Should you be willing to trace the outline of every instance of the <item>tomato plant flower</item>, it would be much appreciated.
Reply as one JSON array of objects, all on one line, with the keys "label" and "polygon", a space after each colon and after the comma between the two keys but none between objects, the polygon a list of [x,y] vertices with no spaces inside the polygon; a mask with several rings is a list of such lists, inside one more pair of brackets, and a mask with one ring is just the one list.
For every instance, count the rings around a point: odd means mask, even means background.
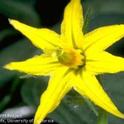
[{"label": "tomato plant flower", "polygon": [[124,35],[124,25],[122,24],[118,25],[114,25],[101,27],[90,32],[86,34],[83,33],[82,30],[84,23],[82,7],[80,1],[81,0],[71,0],[66,7],[64,13],[64,17],[61,26],[61,34],[58,34],[55,32],[45,28],[40,28],[42,29],[32,27],[15,20],[10,20],[10,23],[18,30],[31,40],[32,44],[39,48],[43,50],[43,54],[34,56],[34,57],[22,62],[12,62],[6,65],[5,64],[5,68],[11,70],[17,70],[21,72],[24,72],[28,74],[40,76],[44,75],[47,76],[51,76],[47,88],[41,97],[40,103],[35,116],[34,123],[39,124],[46,117],[48,113],[52,112],[59,104],[64,96],[73,88],[75,90],[81,95],[86,97],[92,101],[95,104],[110,113],[120,118],[124,118],[124,114],[119,111],[105,91],[97,80],[96,75],[106,73],[115,73],[119,72],[124,71],[124,58],[112,55],[105,50],[117,41],[121,39]]}]

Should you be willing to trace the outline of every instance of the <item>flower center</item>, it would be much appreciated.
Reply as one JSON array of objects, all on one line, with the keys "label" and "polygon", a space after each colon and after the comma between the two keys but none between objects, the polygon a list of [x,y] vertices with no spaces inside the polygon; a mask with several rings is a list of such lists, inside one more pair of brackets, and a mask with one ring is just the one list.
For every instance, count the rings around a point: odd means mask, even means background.
[{"label": "flower center", "polygon": [[85,57],[81,50],[79,49],[67,49],[63,50],[58,50],[57,53],[57,57],[60,63],[66,65],[66,66],[70,66],[72,68],[76,68],[80,66],[83,66],[85,62]]}]

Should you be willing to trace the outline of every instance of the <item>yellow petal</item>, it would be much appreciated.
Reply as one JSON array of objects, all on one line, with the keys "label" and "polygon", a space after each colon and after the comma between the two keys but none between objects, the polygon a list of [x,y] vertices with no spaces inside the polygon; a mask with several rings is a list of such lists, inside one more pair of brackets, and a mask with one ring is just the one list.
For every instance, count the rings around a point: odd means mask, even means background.
[{"label": "yellow petal", "polygon": [[111,26],[107,26],[96,29],[94,31],[90,32],[89,33],[85,35],[84,48],[85,50],[86,48],[86,52],[92,52],[90,53],[97,51],[105,50],[106,49],[114,43],[119,40],[123,37],[124,37],[124,25],[113,25]]},{"label": "yellow petal", "polygon": [[61,100],[64,96],[72,87],[67,81],[71,79],[70,73],[66,75],[67,74],[65,74],[68,68],[65,67],[65,68],[58,69],[55,73],[50,79],[48,86],[46,90],[41,97],[40,105],[39,106],[36,113],[34,121],[34,124],[40,124],[40,122],[42,122],[46,115],[51,112],[58,106],[61,101]]},{"label": "yellow petal", "polygon": [[39,48],[44,50],[47,49],[55,49],[55,47],[59,47],[60,45],[59,39],[59,35],[56,33],[48,29],[43,28],[41,29],[29,26],[18,21],[14,20],[11,20],[10,18],[10,23],[18,30],[28,38],[29,38],[34,45]]},{"label": "yellow petal", "polygon": [[5,66],[6,69],[12,70],[16,70],[22,72],[24,72],[28,74],[35,75],[48,75],[55,69],[60,66],[60,65],[55,58],[49,57],[43,56],[45,55],[39,55],[41,56],[36,56],[32,58],[25,61],[19,62],[12,62],[6,65]]},{"label": "yellow petal", "polygon": [[90,54],[87,56],[86,64],[85,68],[86,66],[87,71],[93,72],[97,74],[104,73],[114,73],[124,71],[124,58],[116,56],[113,55],[107,52],[98,52],[100,53]]},{"label": "yellow petal", "polygon": [[124,118],[124,114],[121,113],[114,104],[107,94],[97,80],[94,75],[92,75],[86,72],[84,72],[82,76],[83,77],[77,77],[75,80],[75,87],[76,91],[80,93],[80,94],[89,98],[92,102],[108,112],[118,117],[123,118]]},{"label": "yellow petal", "polygon": [[80,44],[77,42],[81,41],[79,39],[79,37],[82,37],[82,28],[84,21],[82,15],[83,15],[82,11],[82,7],[80,1],[81,0],[71,0],[69,4],[66,7],[64,13],[64,17],[61,27],[62,38],[63,36],[65,39],[66,40],[62,42],[65,42],[68,46],[72,47],[74,44],[74,46],[78,46]]}]

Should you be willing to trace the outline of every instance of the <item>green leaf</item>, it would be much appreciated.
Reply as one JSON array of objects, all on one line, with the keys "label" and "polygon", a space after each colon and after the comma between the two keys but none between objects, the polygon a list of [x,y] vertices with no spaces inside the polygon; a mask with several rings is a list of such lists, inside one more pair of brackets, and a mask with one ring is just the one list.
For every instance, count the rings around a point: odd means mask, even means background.
[{"label": "green leaf", "polygon": [[28,4],[33,5],[36,3],[36,0],[11,0],[13,1],[20,2],[24,4]]},{"label": "green leaf", "polygon": [[96,108],[94,104],[88,99],[84,97],[85,101],[88,105],[91,110],[93,111],[96,116],[98,116],[98,113]]},{"label": "green leaf", "polygon": [[39,26],[40,24],[40,20],[38,15],[35,11],[34,7],[27,3],[28,4],[24,3],[23,3],[19,1],[7,0],[9,1],[4,0],[0,0],[0,13],[4,14],[5,15],[9,18],[11,18],[22,21],[28,24],[35,26]]},{"label": "green leaf", "polygon": [[0,102],[0,112],[8,105],[11,99],[11,95],[7,95],[4,97],[3,98]]},{"label": "green leaf", "polygon": [[40,97],[44,90],[45,90],[46,86],[47,82],[46,84],[45,78],[41,77],[31,77],[27,79],[25,79],[24,84],[21,90],[21,94],[23,101],[27,104],[31,106],[35,106],[39,104]]},{"label": "green leaf", "polygon": [[78,105],[80,104],[75,104],[71,103],[71,104],[66,103],[65,98],[62,102],[54,112],[50,113],[48,117],[49,117],[57,122],[61,124],[95,124],[96,120],[96,117],[85,103]]},{"label": "green leaf", "polygon": [[22,39],[24,40],[19,40],[19,41],[9,46],[1,51],[0,52],[0,58],[3,58],[0,61],[0,87],[6,83],[8,81],[15,76],[16,73],[14,71],[10,71],[3,69],[3,66],[8,63],[14,61],[24,60],[29,58],[36,54],[37,54],[37,49],[33,47],[29,41]]},{"label": "green leaf", "polygon": [[0,32],[0,42],[5,38],[12,35],[16,34],[17,32],[11,29],[6,29]]},{"label": "green leaf", "polygon": [[4,110],[8,104],[9,104],[12,98],[12,97],[14,94],[16,90],[19,85],[20,81],[18,78],[15,78],[12,83],[12,86],[11,84],[9,91],[10,89],[10,92],[4,96],[2,100],[0,102],[0,111]]},{"label": "green leaf", "polygon": [[23,40],[20,40],[4,49],[1,51],[0,52],[0,58],[2,58],[0,62],[0,66],[1,66],[10,62],[15,61],[19,61],[27,59],[33,56],[34,55],[35,55],[37,49],[30,43],[31,42],[25,39],[21,39]]},{"label": "green leaf", "polygon": [[[122,0],[111,0],[113,1],[109,0],[110,1],[104,0],[105,1],[98,0],[94,0],[94,4],[95,8],[94,6],[96,14],[100,14],[100,13],[104,14],[115,13],[113,14],[117,13],[120,14],[124,14],[124,6],[123,8],[124,1]],[[91,3],[92,5],[92,2]]]}]

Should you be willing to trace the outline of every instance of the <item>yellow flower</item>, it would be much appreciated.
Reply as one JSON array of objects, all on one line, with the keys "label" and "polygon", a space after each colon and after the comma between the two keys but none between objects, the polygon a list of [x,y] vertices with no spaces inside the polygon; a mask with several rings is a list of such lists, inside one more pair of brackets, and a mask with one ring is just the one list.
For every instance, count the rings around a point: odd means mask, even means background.
[{"label": "yellow flower", "polygon": [[114,73],[124,71],[124,59],[120,57],[115,56],[105,51],[107,48],[120,39],[124,36],[124,25],[115,25],[102,27],[95,30],[86,34],[82,33],[82,28],[84,23],[81,3],[80,4],[80,0],[71,0],[65,9],[64,14],[64,18],[61,27],[61,33],[60,35],[48,29],[43,28],[41,29],[35,28],[21,23],[15,20],[10,20],[10,23],[18,30],[23,33],[26,37],[30,39],[32,43],[37,47],[43,50],[44,54],[35,56],[32,58],[22,62],[12,62],[4,67],[10,70],[19,70],[17,71],[28,73],[28,74],[41,76],[42,75],[50,75],[50,80],[48,86],[46,90],[41,97],[41,101],[36,113],[34,121],[35,124],[39,124],[46,117],[48,113],[52,112],[59,104],[61,100],[72,88],[76,90],[79,94],[90,99],[93,103],[102,108],[108,112],[120,118],[124,118],[124,114],[121,113],[117,108],[99,83],[95,76],[99,74],[106,73]]}]

